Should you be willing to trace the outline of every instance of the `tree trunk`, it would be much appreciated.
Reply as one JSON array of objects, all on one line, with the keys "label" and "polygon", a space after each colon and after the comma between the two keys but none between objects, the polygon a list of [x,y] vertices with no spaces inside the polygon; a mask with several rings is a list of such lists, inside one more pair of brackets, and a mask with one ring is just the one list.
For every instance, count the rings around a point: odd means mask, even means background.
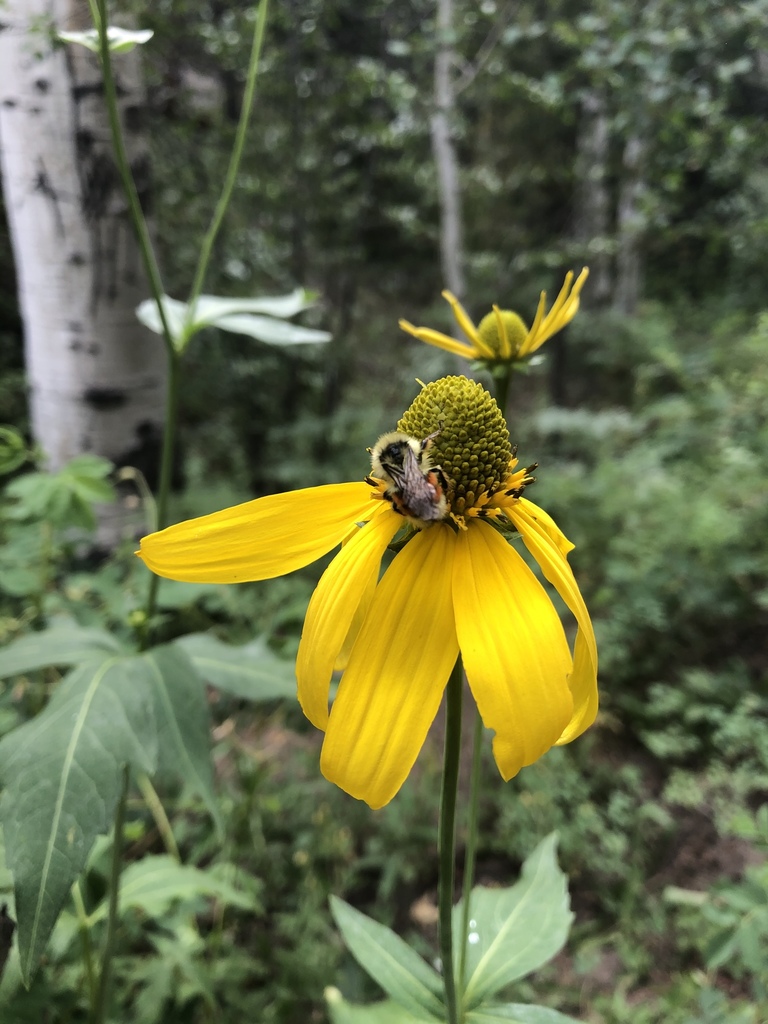
[{"label": "tree trunk", "polygon": [[617,214],[617,237],[616,282],[613,304],[616,309],[629,315],[634,313],[641,294],[642,282],[642,262],[640,244],[645,225],[642,203],[645,186],[644,170],[646,143],[638,134],[629,137],[625,145],[623,157],[623,177],[620,189]]},{"label": "tree trunk", "polygon": [[452,126],[455,114],[455,95],[451,72],[454,61],[452,44],[453,26],[453,0],[437,0],[437,49],[434,72],[435,94],[435,109],[430,122],[433,153],[437,172],[441,216],[440,229],[441,264],[445,284],[459,299],[463,299],[465,290],[464,273],[463,230],[458,160],[452,134]]},{"label": "tree trunk", "polygon": [[585,262],[590,266],[589,287],[585,290],[584,301],[592,307],[602,306],[609,300],[611,293],[611,264],[609,246],[610,235],[609,218],[609,197],[607,185],[607,169],[609,154],[609,122],[605,92],[602,88],[593,88],[585,91],[582,101],[577,144],[577,178],[574,233],[576,241],[583,246]]},{"label": "tree trunk", "polygon": [[[4,195],[17,272],[20,308],[24,326],[26,364],[33,435],[54,471],[74,456],[90,451],[121,463],[161,430],[164,416],[165,356],[161,340],[138,323],[133,310],[148,293],[113,156],[98,59],[82,46],[54,44],[51,29],[78,30],[90,27],[86,0],[6,0],[0,16],[0,155]],[[114,58],[122,118],[139,194],[144,199],[149,181],[147,152],[140,135],[142,103],[138,50]]]}]

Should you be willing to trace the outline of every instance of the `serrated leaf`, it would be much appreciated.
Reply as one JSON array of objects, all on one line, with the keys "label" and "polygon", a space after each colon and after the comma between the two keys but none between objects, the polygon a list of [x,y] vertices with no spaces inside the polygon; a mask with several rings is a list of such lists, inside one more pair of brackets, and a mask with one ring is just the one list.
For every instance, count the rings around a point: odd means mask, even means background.
[{"label": "serrated leaf", "polygon": [[178,639],[173,643],[186,652],[201,677],[220,689],[247,700],[264,701],[285,698],[296,699],[295,663],[275,658],[262,641],[256,640],[246,645],[235,647],[225,644],[210,634],[200,633],[187,635]]},{"label": "serrated leaf", "polygon": [[[570,911],[566,877],[558,866],[555,855],[557,836],[553,833],[543,840],[523,865],[521,879],[515,886],[503,890],[478,886],[471,892],[467,957],[468,982],[465,994],[465,1004],[468,1009],[474,1008],[513,982],[526,975],[552,958],[565,944],[573,917]],[[462,917],[462,903],[454,908],[453,925],[458,955]]]},{"label": "serrated leaf", "polygon": [[374,921],[333,895],[330,900],[332,914],[352,955],[373,979],[406,1010],[417,1016],[426,1014],[432,1019],[445,1020],[445,1012],[442,999],[443,987],[440,977],[418,954],[390,929]]},{"label": "serrated leaf", "polygon": [[158,778],[170,778],[190,786],[204,801],[219,830],[224,830],[220,808],[214,793],[210,746],[210,727],[209,710],[203,682],[188,656],[175,644],[152,648],[145,654],[152,676],[155,718],[159,744],[157,771]]},{"label": "serrated leaf", "polygon": [[78,479],[102,480],[110,475],[114,468],[113,462],[103,457],[86,453],[75,456],[64,465],[58,474],[63,477],[74,477]]},{"label": "serrated leaf", "polygon": [[325,996],[332,1024],[433,1024],[434,1018],[430,1016],[415,1016],[408,1012],[397,1002],[390,1000],[364,1005],[353,1004],[346,1001],[338,990],[332,987],[325,990]]},{"label": "serrated leaf", "polygon": [[121,653],[121,645],[112,634],[98,628],[86,628],[73,623],[65,625],[56,625],[48,629],[24,635],[0,650],[0,679],[41,669],[48,666],[72,666],[95,657]]},{"label": "serrated leaf", "polygon": [[[136,46],[147,42],[154,34],[152,30],[127,30],[112,26],[108,26],[107,31],[108,49],[113,53],[121,53],[128,52]],[[74,32],[58,31],[58,36],[62,41],[79,44],[96,53],[100,52],[99,30],[91,29],[80,32]]]},{"label": "serrated leaf", "polygon": [[0,805],[6,848],[6,861],[14,876],[20,959],[25,983],[29,984],[59,912],[83,866],[96,837],[109,831],[121,788],[122,769],[127,764],[149,773],[154,772],[157,756],[157,739],[153,710],[152,674],[145,656],[115,656],[82,664],[66,677],[43,712],[0,740],[0,782],[5,788]]},{"label": "serrated leaf", "polygon": [[28,457],[27,445],[21,433],[14,428],[6,426],[0,426],[0,476],[8,474],[12,472],[26,461]]},{"label": "serrated leaf", "polygon": [[[251,895],[235,888],[227,882],[210,872],[188,865],[182,865],[167,855],[147,856],[129,865],[122,874],[120,889],[120,911],[133,906],[152,919],[161,919],[176,902],[192,900],[199,896],[216,899],[225,904],[252,911],[257,908],[257,902]],[[90,922],[94,923],[106,917],[108,907],[105,900],[90,916]]]},{"label": "serrated leaf", "polygon": [[519,1004],[506,1004],[495,1006],[487,1006],[470,1012],[466,1018],[466,1024],[498,1024],[502,1022],[509,1024],[580,1024],[575,1019],[550,1008],[542,1006]]}]

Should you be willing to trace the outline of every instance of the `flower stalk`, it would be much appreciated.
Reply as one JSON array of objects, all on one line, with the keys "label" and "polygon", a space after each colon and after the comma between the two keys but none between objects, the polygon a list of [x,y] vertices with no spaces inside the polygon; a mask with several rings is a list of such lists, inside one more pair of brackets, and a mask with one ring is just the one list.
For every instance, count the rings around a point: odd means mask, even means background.
[{"label": "flower stalk", "polygon": [[446,690],[446,711],[444,757],[438,838],[439,879],[438,884],[439,942],[448,1024],[460,1024],[460,1001],[454,962],[452,916],[456,855],[456,810],[461,743],[463,669],[461,656],[459,656],[451,673]]}]

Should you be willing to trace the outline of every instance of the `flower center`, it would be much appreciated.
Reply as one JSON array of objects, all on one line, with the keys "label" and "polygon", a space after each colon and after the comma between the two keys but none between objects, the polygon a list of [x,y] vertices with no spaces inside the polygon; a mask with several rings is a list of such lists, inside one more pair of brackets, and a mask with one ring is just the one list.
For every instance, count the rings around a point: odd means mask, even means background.
[{"label": "flower center", "polygon": [[507,360],[513,357],[517,353],[528,334],[528,329],[520,316],[514,311],[493,309],[494,311],[486,315],[481,321],[477,329],[482,340],[487,345],[497,358]]},{"label": "flower center", "polygon": [[450,376],[425,385],[398,424],[398,430],[420,440],[438,432],[429,451],[430,464],[441,468],[449,486],[447,497],[451,513],[460,517],[470,508],[484,505],[509,478],[512,453],[507,426],[501,411],[494,399],[483,386],[462,376]]}]

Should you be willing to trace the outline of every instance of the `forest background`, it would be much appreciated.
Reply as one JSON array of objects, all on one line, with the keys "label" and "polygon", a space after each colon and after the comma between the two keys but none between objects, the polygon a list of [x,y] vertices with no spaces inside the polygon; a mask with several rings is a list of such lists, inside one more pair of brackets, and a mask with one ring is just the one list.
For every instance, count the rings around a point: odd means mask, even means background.
[{"label": "forest background", "polygon": [[[476,320],[496,302],[532,320],[541,288],[555,295],[567,269],[591,268],[579,315],[565,333],[547,343],[544,360],[514,382],[507,419],[524,463],[539,462],[535,496],[577,545],[571,559],[599,632],[602,707],[598,724],[574,746],[553,751],[506,786],[486,764],[478,880],[508,882],[539,839],[556,827],[577,917],[567,950],[520,992],[595,1024],[756,1024],[768,1020],[768,819],[762,808],[768,777],[766,630],[768,626],[768,327],[765,276],[768,265],[768,4],[700,1],[454,3],[452,35],[438,37],[432,2],[286,0],[272,9],[243,165],[205,289],[218,295],[269,296],[303,285],[321,294],[314,322],[334,335],[328,345],[281,350],[210,331],[185,360],[173,519],[199,514],[263,493],[364,475],[367,447],[396,421],[422,381],[459,369],[451,360],[398,331],[397,317],[451,330],[440,292],[450,276]],[[116,982],[124,1013],[137,1022],[248,1019],[270,1024],[323,1020],[323,988],[335,983],[358,999],[374,995],[340,944],[326,906],[333,891],[429,948],[433,941],[434,825],[440,757],[430,746],[397,800],[375,815],[323,781],[316,770],[318,740],[289,699],[255,705],[213,690],[214,748],[226,837],[218,839],[193,794],[162,794],[185,862],[236,864],[250,887],[251,905],[225,908],[199,891],[143,922],[124,917]],[[251,33],[244,5],[166,0],[131,12],[155,37],[142,51],[157,240],[169,294],[184,292],[228,158],[240,104]],[[86,626],[128,616],[143,571],[124,554],[85,563],[62,530],[45,580],[22,584],[13,572],[0,579],[0,638],[5,644],[65,613]],[[164,635],[212,629],[228,643],[259,641],[291,667],[316,566],[284,580],[233,588],[163,588]],[[0,419],[29,435],[22,336],[8,231],[0,226]],[[450,48],[455,101],[449,131],[461,172],[457,206],[464,241],[440,261],[445,215],[434,148],[434,68],[440,45]],[[76,1020],[81,1009],[72,949],[55,942],[29,993],[15,991],[7,1020]],[[0,692],[0,730],[8,732],[39,707],[53,679],[19,678]],[[133,839],[135,855],[163,847],[149,815]],[[0,514],[8,537],[19,500],[7,492]]]}]

